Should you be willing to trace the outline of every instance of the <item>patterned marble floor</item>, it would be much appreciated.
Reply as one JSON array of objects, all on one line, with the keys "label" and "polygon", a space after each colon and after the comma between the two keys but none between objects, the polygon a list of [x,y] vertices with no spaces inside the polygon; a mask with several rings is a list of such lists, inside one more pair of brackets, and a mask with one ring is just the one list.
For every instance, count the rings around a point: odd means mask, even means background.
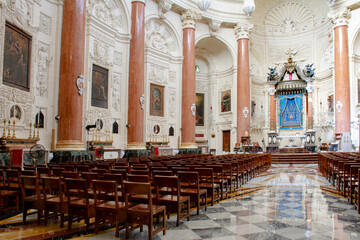
[{"label": "patterned marble floor", "polygon": [[[176,219],[173,215],[167,222],[167,230],[166,235],[156,234],[153,239],[169,240],[178,239],[216,239],[220,240],[265,239],[332,239],[344,240],[349,239],[360,239],[360,216],[354,208],[347,200],[337,195],[335,191],[325,178],[320,175],[315,164],[298,165],[278,164],[273,166],[259,177],[251,180],[243,186],[246,194],[224,201],[211,207],[197,215],[195,211],[192,212],[191,221],[183,220],[178,228],[176,224]],[[0,239],[18,239],[22,238],[37,239],[45,238],[60,239],[70,238],[75,239],[114,239],[114,229],[108,229],[96,234],[89,234],[83,235],[83,224],[75,225],[75,234],[60,234],[65,229],[60,229],[57,222],[48,227],[32,225],[16,226],[21,218],[21,214],[10,219],[0,221]],[[131,232],[130,239],[147,239],[147,231],[145,226],[141,234],[138,229]],[[120,239],[125,239],[125,232],[123,229],[120,233]]]}]

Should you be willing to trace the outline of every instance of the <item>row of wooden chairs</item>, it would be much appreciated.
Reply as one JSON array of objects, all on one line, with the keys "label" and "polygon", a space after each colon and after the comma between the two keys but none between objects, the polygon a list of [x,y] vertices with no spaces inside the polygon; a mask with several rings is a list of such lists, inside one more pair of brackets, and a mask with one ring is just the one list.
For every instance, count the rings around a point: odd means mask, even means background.
[{"label": "row of wooden chairs", "polygon": [[338,191],[340,191],[343,196],[346,197],[351,204],[354,204],[360,214],[359,200],[360,198],[359,184],[360,178],[360,153],[350,152],[352,153],[335,152],[331,153],[319,153],[318,162],[319,168],[322,173],[328,180],[332,185],[336,187]]}]

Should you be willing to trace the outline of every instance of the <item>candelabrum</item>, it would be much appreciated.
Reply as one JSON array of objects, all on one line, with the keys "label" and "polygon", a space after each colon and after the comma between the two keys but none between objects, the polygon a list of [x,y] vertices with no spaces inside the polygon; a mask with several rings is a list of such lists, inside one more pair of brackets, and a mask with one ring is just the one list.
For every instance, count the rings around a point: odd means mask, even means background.
[{"label": "candelabrum", "polygon": [[4,121],[4,126],[2,138],[6,138],[6,121],[4,118],[3,123]]},{"label": "candelabrum", "polygon": [[36,139],[36,125],[35,123],[34,123],[33,127],[34,125],[33,134],[33,138],[31,139]]},{"label": "candelabrum", "polygon": [[14,119],[13,124],[13,133],[12,138],[15,139],[16,139],[15,132],[15,126],[16,122]]},{"label": "candelabrum", "polygon": [[9,120],[8,123],[8,134],[7,138],[11,138],[11,120]]},{"label": "candelabrum", "polygon": [[38,122],[37,127],[37,135],[36,139],[39,140],[40,139],[39,134],[39,132],[40,126]]}]

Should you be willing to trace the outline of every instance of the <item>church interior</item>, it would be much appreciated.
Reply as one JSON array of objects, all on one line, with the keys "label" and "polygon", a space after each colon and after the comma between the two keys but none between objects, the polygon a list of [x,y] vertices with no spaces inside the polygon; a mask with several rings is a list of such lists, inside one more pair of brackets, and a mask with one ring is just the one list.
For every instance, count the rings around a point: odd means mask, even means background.
[{"label": "church interior", "polygon": [[360,1],[352,0],[0,0],[0,238],[17,239],[259,239],[360,239],[360,127]]}]

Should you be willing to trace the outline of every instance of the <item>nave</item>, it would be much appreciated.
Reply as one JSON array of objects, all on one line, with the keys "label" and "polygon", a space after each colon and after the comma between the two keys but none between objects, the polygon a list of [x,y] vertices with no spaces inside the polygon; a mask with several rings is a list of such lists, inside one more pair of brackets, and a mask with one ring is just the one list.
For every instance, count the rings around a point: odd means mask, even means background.
[{"label": "nave", "polygon": [[[196,215],[196,209],[192,209],[190,221],[182,220],[179,227],[176,227],[176,216],[172,216],[167,221],[167,227],[166,236],[161,233],[154,235],[154,239],[284,239],[360,239],[360,217],[355,209],[354,205],[350,205],[346,199],[342,198],[332,185],[319,173],[317,164],[273,164],[271,168],[251,180],[241,187],[241,192],[246,194],[237,196],[208,207],[207,211],[201,210],[199,215]],[[30,215],[27,220],[28,224],[23,227],[21,214],[0,221],[0,239],[51,239],[53,235],[57,239],[114,239],[114,228],[104,229],[96,235],[94,233],[86,234],[83,222],[73,224],[73,229],[71,233],[64,228],[60,228],[58,222],[49,222],[49,226],[36,225],[36,215]],[[147,227],[144,225],[144,231],[135,230],[130,232],[130,239],[147,239]],[[121,230],[119,239],[125,239],[125,230]]]}]

